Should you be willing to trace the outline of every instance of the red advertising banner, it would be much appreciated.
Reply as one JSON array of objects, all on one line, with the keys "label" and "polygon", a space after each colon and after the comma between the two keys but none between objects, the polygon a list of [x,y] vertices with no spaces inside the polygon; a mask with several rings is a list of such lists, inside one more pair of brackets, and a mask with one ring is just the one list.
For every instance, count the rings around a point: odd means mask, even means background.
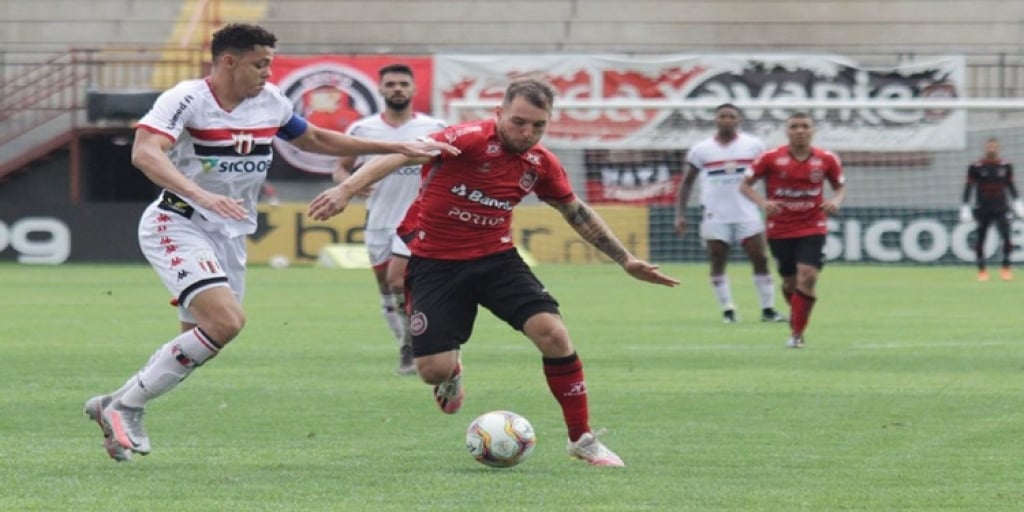
[{"label": "red advertising banner", "polygon": [[[672,55],[559,54],[437,55],[434,70],[434,106],[438,115],[452,121],[491,116],[511,77],[540,73],[555,87],[558,97],[544,143],[551,148],[683,149],[708,136],[714,128],[713,108],[689,108],[687,102],[712,104],[731,102],[786,100],[794,102],[837,100],[858,101],[963,98],[967,65],[963,56],[938,56],[886,67],[869,67],[839,56],[801,54],[733,55]],[[868,106],[816,107],[810,110],[816,121],[815,143],[839,151],[907,151],[964,149],[966,142],[966,112],[961,110],[898,109]],[[784,122],[794,108],[745,108],[745,130],[765,140],[769,146],[785,142]],[[563,100],[600,102],[629,101],[626,105],[590,108],[558,108]],[[661,102],[661,107],[643,107],[644,102]],[[457,112],[452,105],[459,101],[466,105]]]},{"label": "red advertising banner", "polygon": [[[413,101],[414,111],[431,113],[431,89],[433,81],[433,58],[421,56],[367,55],[345,56],[321,55],[302,57],[278,56],[274,59],[272,80],[293,103],[295,112],[317,126],[343,132],[350,123],[362,117],[379,112],[383,109],[383,100],[378,92],[379,68],[398,63],[408,65],[413,71],[418,92]],[[294,167],[310,173],[329,174],[337,167],[337,158],[304,152],[284,141],[275,138],[275,147],[279,155]]]}]

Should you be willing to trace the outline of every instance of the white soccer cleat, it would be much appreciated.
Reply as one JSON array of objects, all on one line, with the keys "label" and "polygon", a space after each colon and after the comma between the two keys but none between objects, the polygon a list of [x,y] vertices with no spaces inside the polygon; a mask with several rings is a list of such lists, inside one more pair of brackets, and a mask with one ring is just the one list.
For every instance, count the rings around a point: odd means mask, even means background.
[{"label": "white soccer cleat", "polygon": [[793,335],[787,340],[786,345],[787,348],[803,348],[805,344],[805,341],[802,335]]},{"label": "white soccer cleat", "polygon": [[605,432],[601,430],[596,433],[590,432],[585,433],[575,442],[569,441],[567,447],[568,452],[572,457],[587,461],[591,466],[612,467],[624,467],[625,465],[621,458],[604,445],[597,437]]},{"label": "white soccer cleat", "polygon": [[102,395],[91,398],[85,403],[84,412],[90,420],[96,422],[99,426],[104,437],[104,447],[109,457],[118,462],[130,461],[132,457],[131,451],[122,447],[114,438],[113,430],[103,421],[103,411],[111,402],[111,395]]},{"label": "white soccer cleat", "polygon": [[120,446],[133,452],[145,455],[150,452],[150,440],[142,425],[142,420],[144,413],[144,409],[124,406],[119,400],[114,400],[102,410],[102,420],[109,428],[113,434],[113,438]]}]

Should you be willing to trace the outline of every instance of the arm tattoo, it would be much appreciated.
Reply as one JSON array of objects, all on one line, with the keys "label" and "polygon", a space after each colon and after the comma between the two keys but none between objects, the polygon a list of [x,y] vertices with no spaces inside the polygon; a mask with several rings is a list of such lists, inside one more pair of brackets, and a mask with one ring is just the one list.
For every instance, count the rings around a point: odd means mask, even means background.
[{"label": "arm tattoo", "polygon": [[559,210],[570,226],[585,240],[613,260],[619,263],[625,262],[629,253],[598,214],[583,202],[577,200],[570,203],[551,203],[555,208]]}]

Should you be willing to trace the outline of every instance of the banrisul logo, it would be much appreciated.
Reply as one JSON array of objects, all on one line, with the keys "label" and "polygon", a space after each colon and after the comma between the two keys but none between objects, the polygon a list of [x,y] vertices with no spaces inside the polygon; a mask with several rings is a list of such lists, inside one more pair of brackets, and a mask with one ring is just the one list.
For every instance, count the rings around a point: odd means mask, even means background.
[{"label": "banrisul logo", "polygon": [[[318,63],[296,69],[279,83],[280,89],[291,100],[294,112],[316,126],[342,132],[354,121],[383,110],[376,91],[376,81],[357,69],[333,63]],[[308,172],[330,175],[338,166],[338,157],[305,152],[280,139],[275,139],[274,143],[283,158],[295,167]]]}]

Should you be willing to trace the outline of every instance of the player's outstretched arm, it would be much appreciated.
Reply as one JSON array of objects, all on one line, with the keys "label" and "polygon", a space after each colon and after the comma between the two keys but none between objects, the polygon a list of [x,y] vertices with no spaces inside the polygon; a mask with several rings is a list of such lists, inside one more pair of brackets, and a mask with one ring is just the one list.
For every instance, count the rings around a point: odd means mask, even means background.
[{"label": "player's outstretched arm", "polygon": [[582,238],[621,265],[626,272],[636,279],[657,284],[672,286],[679,284],[678,280],[662,273],[658,270],[658,266],[639,259],[632,255],[617,238],[600,216],[588,205],[575,197],[570,203],[549,202],[550,205],[559,211],[569,224]]},{"label": "player's outstretched arm", "polygon": [[301,136],[294,138],[290,142],[301,150],[316,153],[340,156],[348,156],[372,154],[386,154],[395,153],[411,157],[432,157],[444,152],[454,155],[460,154],[458,149],[446,143],[434,141],[426,138],[414,141],[404,141],[400,142],[370,139],[352,136],[336,131],[323,129],[310,124],[308,128]]},{"label": "player's outstretched arm", "polygon": [[388,154],[375,157],[362,166],[358,172],[350,176],[342,182],[320,193],[310,204],[308,208],[308,215],[315,220],[325,220],[343,211],[352,199],[360,191],[382,179],[387,175],[401,167],[429,161],[430,157],[411,157],[400,154]]}]

